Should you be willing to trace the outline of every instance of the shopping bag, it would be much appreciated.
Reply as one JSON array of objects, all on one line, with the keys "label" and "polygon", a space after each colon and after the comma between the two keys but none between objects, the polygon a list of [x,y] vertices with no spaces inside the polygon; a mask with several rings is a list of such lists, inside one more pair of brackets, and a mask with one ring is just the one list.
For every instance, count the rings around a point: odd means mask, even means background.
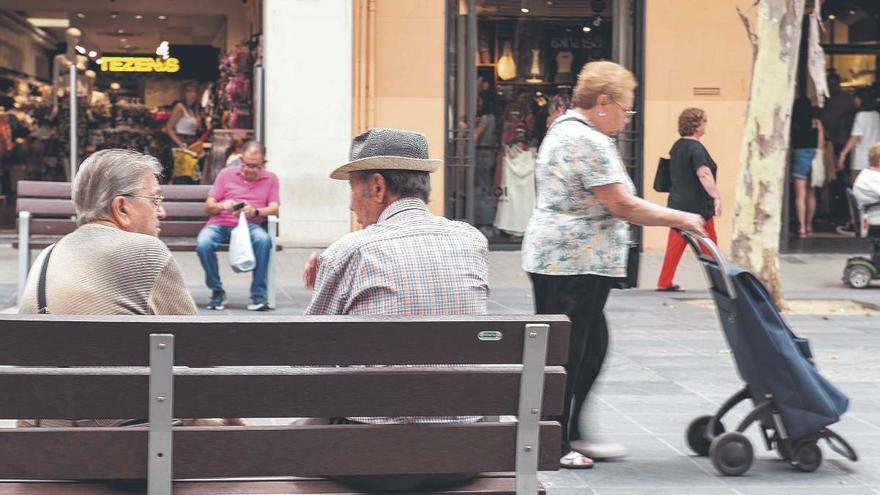
[{"label": "shopping bag", "polygon": [[255,257],[252,246],[248,223],[243,212],[239,214],[239,220],[238,224],[232,231],[230,236],[229,251],[229,259],[230,265],[234,272],[241,273],[254,270],[256,263]]},{"label": "shopping bag", "polygon": [[172,148],[172,173],[174,177],[189,177],[194,179],[198,179],[198,166],[200,157],[198,153],[185,148]]},{"label": "shopping bag", "polygon": [[653,185],[653,189],[658,192],[669,193],[671,186],[671,182],[670,159],[661,157],[659,160],[657,169]]}]

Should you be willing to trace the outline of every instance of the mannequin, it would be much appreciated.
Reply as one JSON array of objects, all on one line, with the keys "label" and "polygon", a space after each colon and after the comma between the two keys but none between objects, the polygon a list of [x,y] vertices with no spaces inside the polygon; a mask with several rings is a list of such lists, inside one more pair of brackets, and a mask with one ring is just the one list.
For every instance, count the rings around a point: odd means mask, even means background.
[{"label": "mannequin", "polygon": [[557,64],[557,72],[555,78],[555,82],[560,83],[573,83],[574,79],[572,71],[573,55],[571,51],[566,50],[558,52],[555,59]]}]

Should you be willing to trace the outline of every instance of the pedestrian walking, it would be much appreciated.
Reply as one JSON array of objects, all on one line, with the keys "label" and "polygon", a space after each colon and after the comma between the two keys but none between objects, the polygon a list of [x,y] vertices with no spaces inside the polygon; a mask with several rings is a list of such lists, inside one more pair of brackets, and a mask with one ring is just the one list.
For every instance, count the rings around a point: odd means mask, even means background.
[{"label": "pedestrian walking", "polygon": [[592,467],[593,459],[617,457],[626,454],[621,445],[588,443],[577,421],[588,394],[600,372],[608,347],[608,331],[603,311],[611,288],[617,280],[625,277],[629,244],[629,222],[645,225],[671,226],[703,233],[704,220],[698,215],[661,207],[639,198],[619,156],[613,137],[628,123],[633,114],[635,79],[632,73],[618,64],[603,61],[589,63],[581,70],[573,97],[573,108],[554,120],[538,152],[536,176],[538,194],[536,207],[526,230],[522,250],[522,263],[532,282],[536,309],[538,314],[567,314],[572,324],[569,358],[565,368],[568,373],[565,414],[557,419],[562,423],[561,467],[579,469]]},{"label": "pedestrian walking", "polygon": [[[671,183],[667,207],[700,215],[706,220],[705,228],[712,241],[717,244],[717,237],[714,224],[714,216],[720,216],[722,211],[720,195],[716,184],[717,166],[701,141],[709,121],[704,111],[698,108],[687,108],[678,117],[678,128],[680,138],[673,145],[670,151],[670,173]],[[680,285],[674,284],[674,276],[679,262],[686,247],[686,242],[682,236],[674,230],[670,229],[663,263],[657,284],[657,291],[681,291]]]}]

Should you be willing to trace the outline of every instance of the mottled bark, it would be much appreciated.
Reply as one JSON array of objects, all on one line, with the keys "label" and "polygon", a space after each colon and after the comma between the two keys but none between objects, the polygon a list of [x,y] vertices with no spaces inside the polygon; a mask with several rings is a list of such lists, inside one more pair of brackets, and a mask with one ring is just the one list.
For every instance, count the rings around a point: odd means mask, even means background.
[{"label": "mottled bark", "polygon": [[779,277],[779,265],[778,260],[782,205],[789,143],[790,119],[796,84],[796,74],[801,34],[801,21],[804,10],[804,0],[760,0],[756,31],[748,37],[757,40],[745,129],[741,149],[741,164],[738,178],[732,247],[732,256],[735,263],[754,272],[765,284],[778,305],[783,306],[783,292]]}]

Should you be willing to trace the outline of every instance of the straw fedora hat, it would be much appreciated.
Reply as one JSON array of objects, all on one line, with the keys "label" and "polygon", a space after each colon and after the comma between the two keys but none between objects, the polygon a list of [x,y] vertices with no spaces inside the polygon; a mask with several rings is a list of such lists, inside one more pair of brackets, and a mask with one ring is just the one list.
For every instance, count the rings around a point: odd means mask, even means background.
[{"label": "straw fedora hat", "polygon": [[442,165],[442,160],[428,158],[428,145],[426,137],[420,133],[406,130],[382,128],[373,128],[354,138],[351,146],[349,162],[335,169],[330,175],[331,179],[347,180],[350,172],[365,170],[406,170],[428,172],[435,172]]}]

